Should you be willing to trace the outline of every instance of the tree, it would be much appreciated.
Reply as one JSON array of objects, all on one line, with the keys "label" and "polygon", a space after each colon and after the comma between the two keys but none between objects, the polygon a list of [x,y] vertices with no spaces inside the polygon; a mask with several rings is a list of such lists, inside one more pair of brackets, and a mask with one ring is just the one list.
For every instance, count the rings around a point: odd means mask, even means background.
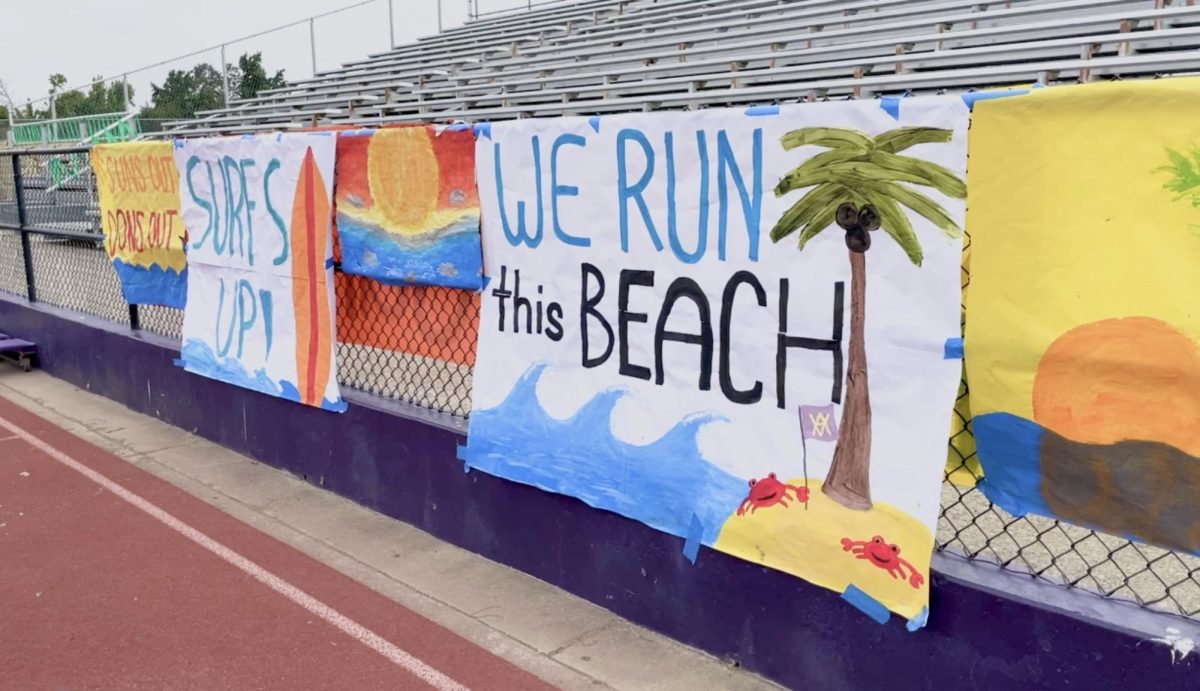
[{"label": "tree", "polygon": [[220,72],[207,63],[201,63],[188,70],[171,70],[162,85],[151,84],[151,105],[141,110],[141,117],[151,119],[185,119],[194,117],[197,111],[217,109],[224,105],[222,77]]},{"label": "tree", "polygon": [[[123,112],[127,109],[124,81],[113,81],[105,86],[102,76],[96,76],[87,93],[76,90],[62,93],[55,96],[56,115],[60,118]],[[132,88],[129,93],[132,97]]]},{"label": "tree", "polygon": [[869,481],[871,438],[871,413],[865,344],[866,253],[871,245],[871,232],[882,228],[916,266],[921,266],[924,253],[903,207],[925,217],[951,238],[961,237],[962,230],[938,204],[912,187],[928,186],[951,198],[966,198],[966,185],[950,169],[915,157],[897,155],[915,145],[950,142],[951,130],[911,126],[892,130],[873,137],[851,129],[807,128],[787,132],[780,140],[785,151],[812,144],[826,149],[782,177],[775,189],[776,197],[806,189],[802,197],[783,214],[770,233],[775,243],[799,230],[798,250],[834,223],[844,230],[851,271],[851,307],[849,352],[839,440],[822,491],[834,500],[851,509],[866,510],[872,506]]},{"label": "tree", "polygon": [[[221,72],[208,63],[201,63],[188,70],[171,70],[162,85],[151,84],[151,104],[142,110],[141,116],[150,119],[192,119],[198,111],[214,110],[225,106],[223,78]],[[262,53],[240,55],[236,64],[225,65],[231,97],[242,99],[252,98],[263,89],[278,88],[286,84],[283,69],[269,77],[263,65]]]},{"label": "tree", "polygon": [[254,98],[259,92],[264,90],[280,88],[286,85],[284,70],[277,70],[273,76],[268,76],[264,67],[261,52],[257,52],[253,54],[244,54],[239,57],[236,65],[229,65],[228,70],[231,92],[238,99],[244,100]]}]

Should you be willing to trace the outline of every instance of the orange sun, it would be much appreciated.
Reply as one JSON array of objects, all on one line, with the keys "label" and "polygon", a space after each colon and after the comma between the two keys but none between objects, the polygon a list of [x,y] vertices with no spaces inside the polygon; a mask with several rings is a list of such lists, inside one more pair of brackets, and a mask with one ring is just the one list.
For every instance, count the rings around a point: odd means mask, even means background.
[{"label": "orange sun", "polygon": [[1110,444],[1125,440],[1158,441],[1195,456],[1200,456],[1200,349],[1188,336],[1163,321],[1145,317],[1132,317],[1095,322],[1078,327],[1060,336],[1047,350],[1040,361],[1033,387],[1033,410],[1036,423],[1074,441],[1095,444]]}]

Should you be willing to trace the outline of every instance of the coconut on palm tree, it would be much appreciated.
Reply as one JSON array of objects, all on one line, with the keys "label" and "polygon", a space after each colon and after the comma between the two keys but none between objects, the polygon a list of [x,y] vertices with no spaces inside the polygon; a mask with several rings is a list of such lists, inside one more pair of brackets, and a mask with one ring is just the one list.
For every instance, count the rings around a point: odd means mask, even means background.
[{"label": "coconut on palm tree", "polygon": [[802,250],[817,235],[835,224],[844,231],[851,272],[851,315],[845,393],[839,438],[822,492],[848,508],[864,510],[871,507],[869,473],[871,442],[871,415],[865,343],[866,253],[871,247],[872,232],[880,230],[897,243],[916,267],[922,264],[923,252],[905,208],[927,219],[951,238],[960,238],[962,231],[943,208],[915,188],[928,187],[954,199],[966,198],[965,183],[949,169],[923,159],[899,154],[913,146],[950,142],[952,130],[922,127],[897,128],[873,137],[851,129],[811,127],[790,131],[780,139],[785,151],[811,145],[828,149],[810,158],[782,178],[774,190],[777,198],[804,189],[803,196],[784,213],[770,233],[774,243],[798,231],[798,249]]}]

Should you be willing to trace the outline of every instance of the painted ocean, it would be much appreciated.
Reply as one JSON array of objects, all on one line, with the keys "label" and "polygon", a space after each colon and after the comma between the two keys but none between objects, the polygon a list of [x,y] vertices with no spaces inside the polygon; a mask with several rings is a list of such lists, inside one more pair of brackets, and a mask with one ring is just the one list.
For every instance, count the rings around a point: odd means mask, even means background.
[{"label": "painted ocean", "polygon": [[342,270],[348,273],[363,275],[385,283],[407,285],[412,284],[437,285],[478,291],[482,286],[482,261],[478,216],[468,216],[431,238],[411,239],[375,227],[346,213],[338,212],[337,219],[342,255]]},{"label": "painted ocean", "polygon": [[[263,368],[252,373],[248,372],[236,358],[230,357],[219,358],[205,342],[195,339],[191,339],[185,343],[181,350],[181,364],[185,371],[261,393],[295,402],[301,402],[300,393],[294,383],[285,380],[277,382],[271,379]],[[333,412],[343,412],[348,408],[345,401],[331,401],[324,399],[320,408]]]},{"label": "painted ocean", "polygon": [[697,445],[697,432],[717,417],[697,416],[683,420],[655,442],[637,446],[615,438],[611,425],[612,411],[626,393],[618,390],[602,391],[567,420],[554,419],[542,408],[535,389],[546,365],[536,365],[526,372],[499,406],[471,414],[469,444],[460,450],[460,458],[470,467],[550,491],[577,497],[592,506],[621,514],[673,535],[687,537],[693,513],[703,526],[702,543],[713,545],[724,523],[736,511],[747,492],[746,481],[727,473],[704,458]]}]

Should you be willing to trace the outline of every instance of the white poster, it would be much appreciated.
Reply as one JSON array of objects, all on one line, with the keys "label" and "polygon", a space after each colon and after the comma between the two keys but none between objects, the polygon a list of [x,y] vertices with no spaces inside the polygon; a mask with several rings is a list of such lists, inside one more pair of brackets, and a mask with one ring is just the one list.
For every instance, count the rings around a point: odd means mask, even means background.
[{"label": "white poster", "polygon": [[188,232],[188,298],[184,317],[182,359],[187,371],[316,407],[340,412],[346,408],[338,389],[334,351],[335,318],[332,267],[331,208],[336,138],[331,132],[176,140],[175,159],[179,174],[182,216]]},{"label": "white poster", "polygon": [[929,571],[951,412],[959,382],[960,362],[947,359],[947,342],[960,338],[960,273],[968,109],[958,97],[939,97],[508,122],[481,128],[476,147],[486,272],[469,441],[461,455],[467,466],[571,496],[685,538],[689,552],[703,544],[837,590],[865,609],[896,612],[920,624],[927,613]]}]

